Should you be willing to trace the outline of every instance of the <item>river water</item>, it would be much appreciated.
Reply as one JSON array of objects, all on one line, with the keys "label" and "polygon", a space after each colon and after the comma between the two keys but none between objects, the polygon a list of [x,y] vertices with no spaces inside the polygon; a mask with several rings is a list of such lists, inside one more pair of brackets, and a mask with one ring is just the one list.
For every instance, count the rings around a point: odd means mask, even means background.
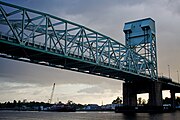
[{"label": "river water", "polygon": [[128,115],[127,113],[126,115],[121,113],[107,112],[72,112],[68,113],[62,112],[31,112],[27,111],[23,112],[13,111],[0,111],[0,120],[179,120],[180,118],[180,111],[178,111],[171,113],[154,114],[144,113],[139,113]]}]

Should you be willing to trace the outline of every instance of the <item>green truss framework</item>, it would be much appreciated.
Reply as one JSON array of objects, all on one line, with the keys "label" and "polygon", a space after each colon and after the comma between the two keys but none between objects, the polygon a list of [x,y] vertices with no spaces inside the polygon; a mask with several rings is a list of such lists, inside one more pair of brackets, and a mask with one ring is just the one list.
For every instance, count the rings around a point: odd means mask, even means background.
[{"label": "green truss framework", "polygon": [[[95,66],[103,66],[103,67],[130,74],[144,77],[153,80],[157,80],[157,75],[155,72],[154,68],[149,66],[151,62],[146,57],[142,56],[126,46],[109,37],[88,28],[84,26],[71,22],[52,15],[41,12],[18,6],[12,4],[6,3],[0,1],[0,43],[5,43],[10,45],[17,46],[30,49],[36,51],[40,51],[44,53],[55,55],[69,59],[78,60],[76,61],[88,63]],[[28,55],[24,58],[28,60],[35,61],[36,56],[36,54],[32,55]],[[44,60],[40,61],[36,61],[37,62],[41,63],[43,62],[47,64],[52,65],[51,60]],[[1,55],[11,56],[11,53],[1,52]],[[89,70],[85,71],[91,73],[96,69],[94,66],[94,69]],[[118,79],[123,79],[120,77],[116,76],[114,77]],[[108,74],[109,70],[106,75],[107,77],[111,76]],[[70,69],[80,69],[73,67]],[[23,56],[15,56],[20,58]],[[58,64],[54,64],[54,66],[58,66]],[[81,66],[82,68],[89,66]],[[96,72],[97,75],[101,73]],[[103,69],[99,70],[103,72]]]}]

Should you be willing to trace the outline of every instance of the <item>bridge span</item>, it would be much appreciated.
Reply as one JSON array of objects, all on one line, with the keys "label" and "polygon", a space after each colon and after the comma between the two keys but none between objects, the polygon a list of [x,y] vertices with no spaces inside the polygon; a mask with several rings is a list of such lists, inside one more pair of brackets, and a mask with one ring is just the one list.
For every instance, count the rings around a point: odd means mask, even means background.
[{"label": "bridge span", "polygon": [[86,27],[51,15],[37,11],[6,3],[0,2],[1,5],[0,10],[1,12],[0,17],[0,21],[1,53],[6,55],[13,56],[17,59],[21,59],[26,60],[30,62],[37,63],[43,63],[47,65],[88,73],[122,80],[126,78],[132,77],[134,81],[135,79],[140,80],[140,78],[152,80],[153,79],[157,79],[157,73],[155,73],[154,68],[151,68],[150,64],[150,60],[130,49],[126,46],[111,38]]},{"label": "bridge span", "polygon": [[123,88],[124,105],[131,106],[137,105],[137,101],[136,94],[146,92],[150,93],[150,102],[152,106],[162,106],[162,89],[170,89],[173,97],[175,96],[175,92],[180,92],[180,84],[170,81],[167,79],[158,77],[157,59],[155,22],[153,19],[149,18],[125,23],[124,29],[125,37],[125,45],[124,45],[113,39],[96,31],[79,24],[45,13],[0,1],[0,56],[3,57],[17,60],[50,66],[65,69],[111,78],[125,81]]}]

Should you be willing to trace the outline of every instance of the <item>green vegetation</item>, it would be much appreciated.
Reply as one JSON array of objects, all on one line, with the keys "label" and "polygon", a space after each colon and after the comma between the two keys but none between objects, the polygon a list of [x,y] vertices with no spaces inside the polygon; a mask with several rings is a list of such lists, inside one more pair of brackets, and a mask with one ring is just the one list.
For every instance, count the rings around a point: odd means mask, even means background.
[{"label": "green vegetation", "polygon": [[[14,100],[13,102],[7,101],[9,102],[0,103],[0,110],[27,110],[34,111],[47,109],[47,108],[52,106],[53,104],[43,102],[39,102],[33,101],[27,102],[27,100],[20,101],[20,100],[18,101]],[[84,107],[85,106],[81,104],[77,104],[70,100],[68,100],[68,103],[67,101],[66,105],[69,105],[77,109],[80,109]],[[57,103],[58,104],[65,104],[61,102]]]},{"label": "green vegetation", "polygon": [[[166,97],[163,101],[163,104],[171,104],[171,98]],[[180,97],[176,97],[175,104],[176,106],[180,106]]]},{"label": "green vegetation", "polygon": [[115,99],[117,100],[113,100],[112,104],[122,104],[122,98],[118,97]]},{"label": "green vegetation", "polygon": [[[0,103],[0,110],[32,110],[30,111],[44,110],[52,106],[53,104],[43,102],[39,102],[33,101],[27,102],[26,98],[25,100],[21,101],[20,100],[18,101],[15,100],[11,102],[10,101],[2,103]],[[68,100],[66,104],[65,102],[66,105],[72,106],[70,107],[76,108],[76,110],[81,110],[85,107],[89,105],[87,105],[77,104],[70,100]],[[138,98],[137,102],[139,105],[143,105],[148,104],[148,101],[145,100],[141,98]],[[122,99],[121,97],[117,97],[116,99],[112,101],[112,104],[122,104]],[[167,98],[167,97],[163,100],[163,104],[171,104],[171,98]],[[176,97],[175,104],[176,106],[180,106],[180,97]],[[56,104],[64,104],[60,101],[59,103]]]},{"label": "green vegetation", "polygon": [[14,100],[13,102],[9,102],[8,100],[8,102],[0,103],[0,109],[5,109],[20,110],[26,110],[28,107],[28,110],[35,110],[40,109],[40,106],[46,107],[50,107],[51,105],[52,104],[41,102],[34,102],[36,101],[26,102],[25,100],[21,101],[20,100],[18,101]]}]

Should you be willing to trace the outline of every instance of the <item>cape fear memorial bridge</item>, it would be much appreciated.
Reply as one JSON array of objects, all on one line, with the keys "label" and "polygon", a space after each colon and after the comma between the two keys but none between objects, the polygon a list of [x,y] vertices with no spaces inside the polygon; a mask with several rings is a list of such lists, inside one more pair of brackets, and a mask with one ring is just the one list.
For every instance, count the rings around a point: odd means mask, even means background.
[{"label": "cape fear memorial bridge", "polygon": [[156,40],[155,21],[150,18],[143,19],[125,23],[123,30],[125,34],[125,45],[124,45],[113,39],[107,36],[90,29],[86,27],[66,20],[49,14],[11,4],[0,1],[0,57],[6,58],[54,67],[101,76],[124,81],[123,86],[123,100],[124,106],[137,106],[137,94],[144,93],[149,93],[149,106],[162,106],[162,90],[170,90],[171,96],[172,106],[175,107],[175,93],[180,92],[180,84],[173,82],[172,79],[165,77],[158,77]]}]

